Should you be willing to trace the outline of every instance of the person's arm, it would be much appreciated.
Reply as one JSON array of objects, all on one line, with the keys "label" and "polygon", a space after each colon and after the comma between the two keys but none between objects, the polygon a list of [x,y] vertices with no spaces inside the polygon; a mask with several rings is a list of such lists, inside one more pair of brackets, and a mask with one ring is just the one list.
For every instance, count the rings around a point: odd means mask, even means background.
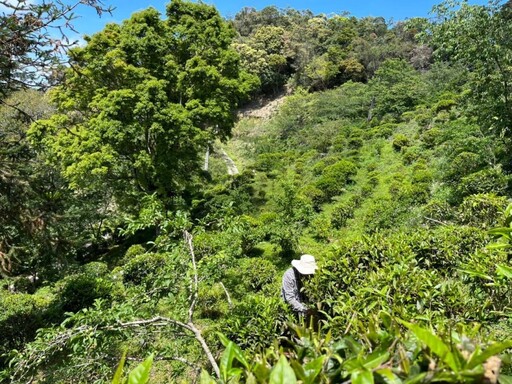
[{"label": "person's arm", "polygon": [[307,313],[307,307],[300,301],[299,297],[299,293],[297,287],[297,283],[295,280],[295,275],[286,273],[283,277],[283,293],[285,301],[291,306],[293,310],[302,313]]}]

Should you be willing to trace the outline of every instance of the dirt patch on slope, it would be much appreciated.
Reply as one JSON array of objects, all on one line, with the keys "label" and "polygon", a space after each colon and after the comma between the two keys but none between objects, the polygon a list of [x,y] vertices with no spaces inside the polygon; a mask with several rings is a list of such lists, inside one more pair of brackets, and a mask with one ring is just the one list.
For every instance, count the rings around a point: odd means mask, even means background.
[{"label": "dirt patch on slope", "polygon": [[250,117],[264,119],[268,119],[272,117],[278,110],[284,101],[287,95],[283,93],[273,98],[263,98],[255,101],[245,107],[240,109],[238,113],[238,118],[246,117]]}]

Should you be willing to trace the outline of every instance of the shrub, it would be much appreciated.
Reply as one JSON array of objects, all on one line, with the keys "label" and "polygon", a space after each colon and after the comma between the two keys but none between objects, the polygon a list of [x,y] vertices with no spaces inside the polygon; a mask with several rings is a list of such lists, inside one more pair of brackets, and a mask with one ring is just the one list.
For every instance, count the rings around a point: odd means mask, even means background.
[{"label": "shrub", "polygon": [[482,160],[481,156],[475,153],[469,152],[463,152],[456,155],[449,163],[448,168],[443,178],[448,181],[458,181],[463,177],[472,173],[477,172],[484,162]]},{"label": "shrub", "polygon": [[393,123],[386,123],[377,126],[370,130],[368,134],[369,138],[387,138],[391,136],[398,125]]},{"label": "shrub", "polygon": [[334,208],[331,214],[331,222],[334,228],[338,229],[344,227],[349,219],[353,218],[354,216],[355,205],[351,202],[347,202],[345,203],[338,203]]},{"label": "shrub", "polygon": [[356,173],[357,169],[354,163],[346,160],[341,160],[332,165],[326,167],[323,171],[321,176],[316,183],[316,187],[322,191],[325,195],[325,199],[329,199],[334,196],[340,194],[347,183],[351,181],[351,177]]},{"label": "shrub", "polygon": [[394,136],[392,144],[393,148],[397,151],[399,151],[406,147],[410,145],[410,141],[408,137],[403,134],[398,133]]},{"label": "shrub", "polygon": [[415,161],[419,160],[423,157],[424,151],[421,147],[417,146],[413,146],[409,147],[406,147],[402,152],[403,159],[405,164],[411,164]]},{"label": "shrub", "polygon": [[424,131],[422,135],[421,134],[421,138],[427,148],[432,148],[439,145],[440,144],[444,141],[444,136],[442,132],[439,128],[435,127],[432,128]]},{"label": "shrub", "polygon": [[431,225],[435,225],[436,222],[444,223],[449,222],[455,218],[455,212],[453,208],[446,200],[432,199],[422,208],[422,212],[427,221]]},{"label": "shrub", "polygon": [[368,173],[367,178],[367,183],[374,188],[378,185],[379,181],[379,172],[377,171],[372,171]]},{"label": "shrub", "polygon": [[119,264],[122,265],[126,264],[128,262],[134,258],[145,253],[146,253],[146,251],[144,247],[140,244],[136,244],[129,247],[122,258]]},{"label": "shrub", "polygon": [[285,319],[283,314],[287,312],[281,298],[276,295],[271,297],[261,294],[251,294],[245,296],[241,302],[236,303],[231,312],[231,315],[223,326],[222,331],[228,338],[238,344],[243,348],[253,351],[260,350],[261,348],[270,346],[273,342],[281,333],[281,326]]},{"label": "shrub", "polygon": [[198,297],[197,308],[199,316],[204,318],[217,319],[227,314],[229,310],[229,305],[226,293],[220,282],[212,285],[199,284]]},{"label": "shrub", "polygon": [[463,177],[456,189],[457,194],[459,198],[475,194],[488,193],[493,193],[497,195],[505,195],[508,186],[509,176],[505,175],[501,169],[502,168],[489,168],[484,170],[473,173],[465,177]]},{"label": "shrub", "polygon": [[241,297],[245,296],[248,292],[252,292],[256,293],[262,291],[265,287],[273,282],[277,273],[276,267],[269,261],[261,258],[247,258],[240,260],[239,264],[236,268],[232,268],[227,271],[227,276],[233,290]]},{"label": "shrub", "polygon": [[23,345],[33,339],[38,329],[48,325],[44,315],[49,309],[52,303],[52,297],[37,295],[0,293],[0,339],[3,341],[0,344],[0,368],[3,364],[3,355],[8,353],[13,349],[21,349]]},{"label": "shrub", "polygon": [[503,196],[497,196],[491,193],[489,194],[478,194],[469,196],[465,198],[458,208],[458,218],[462,224],[483,228],[490,228],[498,225],[499,220],[507,205],[507,198]]},{"label": "shrub", "polygon": [[448,111],[453,107],[457,105],[456,101],[452,99],[442,99],[433,106],[433,108],[434,112],[438,113],[442,111]]},{"label": "shrub", "polygon": [[414,118],[418,125],[422,127],[426,127],[432,120],[432,116],[428,113],[418,113]]},{"label": "shrub", "polygon": [[339,161],[341,161],[340,160],[339,156],[328,156],[318,161],[312,168],[313,173],[316,175],[321,175],[326,168],[327,167],[333,165]]},{"label": "shrub", "polygon": [[315,186],[311,184],[308,184],[299,190],[299,194],[303,196],[309,200],[314,210],[318,212],[320,209],[322,202],[325,201],[325,194],[320,189]]},{"label": "shrub", "polygon": [[324,214],[318,214],[312,221],[309,227],[310,228],[310,232],[314,238],[321,241],[325,241],[329,238],[331,226],[331,222],[328,217]]},{"label": "shrub", "polygon": [[152,283],[156,277],[164,268],[168,262],[168,258],[166,254],[154,253],[145,253],[147,254],[140,255],[131,260],[124,266],[123,281],[126,283],[137,285]]},{"label": "shrub", "polygon": [[401,222],[400,217],[409,209],[396,199],[382,199],[374,202],[368,207],[364,215],[364,220],[365,232],[369,233],[373,233],[380,230],[394,227]]},{"label": "shrub", "polygon": [[105,263],[94,262],[82,266],[80,272],[65,278],[59,282],[57,289],[59,300],[58,306],[65,312],[76,312],[93,304],[95,300],[100,298],[107,299],[111,297],[113,282],[108,273],[108,268]]}]

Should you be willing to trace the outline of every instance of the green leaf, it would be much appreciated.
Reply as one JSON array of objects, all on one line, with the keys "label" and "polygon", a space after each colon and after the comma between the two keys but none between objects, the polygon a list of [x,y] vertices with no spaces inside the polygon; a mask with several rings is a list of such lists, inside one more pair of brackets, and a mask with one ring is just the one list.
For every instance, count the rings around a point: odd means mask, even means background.
[{"label": "green leaf", "polygon": [[270,376],[269,384],[292,384],[297,382],[296,376],[293,370],[289,364],[285,356],[281,356],[278,362],[272,370]]},{"label": "green leaf", "polygon": [[486,248],[492,250],[500,249],[504,249],[511,248],[512,246],[508,243],[493,243],[488,245],[487,244]]},{"label": "green leaf", "polygon": [[384,352],[378,351],[380,352],[375,352],[369,355],[366,360],[362,363],[364,367],[370,370],[371,370],[379,366],[383,363],[387,361],[389,358],[389,353],[385,351]]},{"label": "green leaf", "polygon": [[324,362],[324,361],[326,357],[325,355],[317,358],[307,363],[304,367],[304,372],[306,380],[305,379],[305,384],[309,384],[314,382],[316,377],[317,377],[322,370]]},{"label": "green leaf", "polygon": [[428,348],[444,362],[455,372],[459,372],[460,368],[459,363],[447,344],[444,343],[441,338],[429,331],[415,324],[413,324],[397,319],[401,323],[403,324],[413,332],[418,339],[428,346]]},{"label": "green leaf", "polygon": [[148,382],[154,356],[152,353],[147,359],[131,371],[128,377],[128,384],[145,384]]},{"label": "green leaf", "polygon": [[471,356],[471,357],[467,364],[467,369],[472,369],[479,365],[484,363],[487,359],[495,355],[497,355],[509,348],[512,348],[512,339],[507,341],[493,344],[487,348],[482,352]]},{"label": "green leaf", "polygon": [[126,357],[126,349],[123,353],[121,360],[116,370],[114,377],[112,381],[112,384],[120,384],[122,383],[122,379],[123,371],[125,363]]},{"label": "green leaf", "polygon": [[258,362],[253,366],[252,371],[255,375],[257,379],[258,382],[267,382],[268,379],[270,374],[270,370],[267,364],[265,363],[260,363]]},{"label": "green leaf", "polygon": [[374,384],[374,379],[373,374],[371,371],[365,370],[357,370],[352,372],[351,376],[351,380],[352,384]]},{"label": "green leaf", "polygon": [[221,333],[217,333],[218,336],[222,344],[226,347],[227,347],[231,342],[234,355],[234,359],[235,358],[247,369],[249,369],[249,364],[244,354],[240,348],[234,343],[229,340],[226,336]]},{"label": "green leaf", "polygon": [[216,384],[215,380],[213,380],[209,373],[206,370],[202,369],[200,377],[200,384]]},{"label": "green leaf", "polygon": [[307,383],[307,378],[304,366],[303,366],[296,360],[292,360],[290,363],[290,364],[296,375],[296,378],[301,381],[305,383]]},{"label": "green leaf", "polygon": [[219,339],[224,347],[228,347],[227,346],[231,341],[223,334],[219,332],[216,333],[219,338]]},{"label": "green leaf", "polygon": [[512,384],[512,376],[511,376],[500,374],[498,378],[498,380],[499,384]]},{"label": "green leaf", "polygon": [[228,377],[228,372],[231,370],[232,366],[232,362],[235,356],[234,347],[234,343],[230,341],[227,345],[221,357],[220,364],[219,369],[220,367],[221,378],[225,381],[227,381]]},{"label": "green leaf", "polygon": [[246,384],[257,384],[257,381],[255,375],[253,373],[249,372],[246,379]]},{"label": "green leaf", "polygon": [[494,228],[488,231],[489,234],[497,236],[501,236],[510,237],[512,233],[512,228],[510,227],[496,227],[498,228]]},{"label": "green leaf", "polygon": [[495,280],[490,276],[478,271],[471,270],[467,270],[459,269],[458,271],[462,273],[466,274],[470,276],[477,277],[491,281]]},{"label": "green leaf", "polygon": [[409,378],[404,381],[404,384],[409,384],[422,383],[426,376],[427,376],[427,372],[426,372],[415,375]]},{"label": "green leaf", "polygon": [[497,265],[497,267],[496,271],[498,275],[508,278],[512,278],[512,268],[505,265]]},{"label": "green leaf", "polygon": [[376,373],[380,375],[384,380],[387,384],[401,384],[402,382],[399,377],[394,374],[390,368],[384,368],[376,370]]}]

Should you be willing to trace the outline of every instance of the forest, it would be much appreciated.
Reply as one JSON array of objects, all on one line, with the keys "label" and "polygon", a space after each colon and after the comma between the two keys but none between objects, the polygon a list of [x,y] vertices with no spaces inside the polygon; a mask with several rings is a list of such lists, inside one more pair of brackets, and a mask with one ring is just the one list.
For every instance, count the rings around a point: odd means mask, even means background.
[{"label": "forest", "polygon": [[[74,44],[66,35],[81,7],[92,8],[99,14],[113,12],[106,1],[0,1],[0,383],[272,383],[343,383],[366,384],[461,383],[512,384],[512,81],[512,2],[492,0],[486,6],[446,0],[433,8],[430,18],[414,18],[393,22],[380,17],[357,18],[349,14],[315,14],[307,10],[245,7],[228,20],[209,4],[184,0],[170,0],[164,14],[151,7],[85,38],[84,44]],[[309,321],[296,317],[280,296],[283,273],[303,254],[315,255],[319,270],[302,287],[313,315]]]}]

